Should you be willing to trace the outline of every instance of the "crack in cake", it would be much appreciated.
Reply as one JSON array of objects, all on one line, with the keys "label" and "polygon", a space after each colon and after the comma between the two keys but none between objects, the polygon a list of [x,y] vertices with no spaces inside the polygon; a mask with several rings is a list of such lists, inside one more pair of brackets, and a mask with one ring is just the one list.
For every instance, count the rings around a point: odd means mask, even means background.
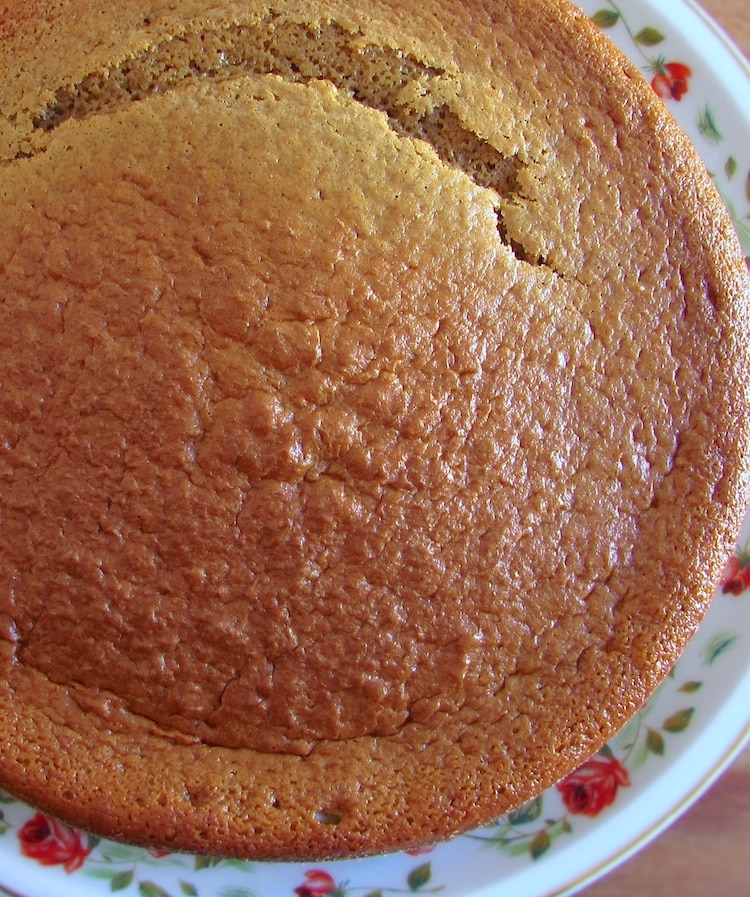
[{"label": "crack in cake", "polygon": [[695,152],[632,66],[575,9],[558,1],[380,2],[125,2],[112,6],[64,0],[9,4],[0,17],[0,625],[0,785],[50,812],[96,833],[156,847],[270,860],[356,855],[422,845],[481,824],[529,799],[599,748],[644,702],[674,662],[705,612],[744,511],[748,439],[748,275],[730,222]]}]

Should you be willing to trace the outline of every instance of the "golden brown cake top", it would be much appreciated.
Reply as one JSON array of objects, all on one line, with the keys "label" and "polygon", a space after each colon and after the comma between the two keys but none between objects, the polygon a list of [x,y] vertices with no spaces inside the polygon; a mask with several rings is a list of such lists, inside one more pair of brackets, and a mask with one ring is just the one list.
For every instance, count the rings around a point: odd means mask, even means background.
[{"label": "golden brown cake top", "polygon": [[12,3],[0,24],[0,523],[0,784],[95,832],[164,847],[271,859],[361,853],[419,844],[483,822],[546,787],[601,745],[644,700],[673,662],[703,614],[743,509],[747,441],[747,275],[726,215],[694,152],[631,67],[571,7],[555,2],[441,3],[252,3]]}]

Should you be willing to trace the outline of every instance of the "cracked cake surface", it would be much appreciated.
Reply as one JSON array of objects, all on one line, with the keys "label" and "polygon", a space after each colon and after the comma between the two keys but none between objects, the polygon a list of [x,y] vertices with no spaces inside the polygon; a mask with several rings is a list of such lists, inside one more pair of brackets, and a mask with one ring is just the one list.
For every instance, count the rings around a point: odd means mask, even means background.
[{"label": "cracked cake surface", "polygon": [[728,218],[696,154],[632,66],[573,8],[557,0],[318,2],[16,2],[0,17],[0,785],[82,828],[150,846],[261,859],[323,858],[419,846],[481,824],[529,799],[599,748],[651,694],[701,620],[744,511],[748,439],[748,274]]}]

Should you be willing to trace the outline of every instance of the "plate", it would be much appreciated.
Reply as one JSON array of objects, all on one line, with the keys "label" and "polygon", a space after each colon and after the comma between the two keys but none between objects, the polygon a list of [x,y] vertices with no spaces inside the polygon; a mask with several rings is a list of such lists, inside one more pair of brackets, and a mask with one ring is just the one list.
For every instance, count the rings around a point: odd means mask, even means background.
[{"label": "plate", "polygon": [[[195,856],[155,853],[104,840],[98,841],[58,823],[0,792],[0,892],[26,897],[99,897],[116,893],[153,897],[378,897],[401,894],[439,894],[443,897],[491,897],[502,892],[521,897],[574,893],[645,844],[697,798],[739,751],[750,732],[747,697],[750,687],[750,518],[745,525],[706,619],[674,670],[644,709],[599,754],[556,787],[498,822],[425,852],[319,864],[257,864]],[[582,7],[639,66],[701,152],[731,213],[746,254],[750,258],[750,66],[722,32],[689,0],[583,0]]]}]

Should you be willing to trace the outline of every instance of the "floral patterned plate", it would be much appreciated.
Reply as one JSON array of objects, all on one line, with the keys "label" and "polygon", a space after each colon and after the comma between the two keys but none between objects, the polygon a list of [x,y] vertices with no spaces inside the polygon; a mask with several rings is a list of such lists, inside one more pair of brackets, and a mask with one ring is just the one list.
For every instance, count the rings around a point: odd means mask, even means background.
[{"label": "floral patterned plate", "polygon": [[[507,893],[519,897],[572,893],[642,846],[690,804],[738,752],[750,729],[750,517],[704,624],[675,669],[645,709],[597,755],[556,787],[496,823],[420,854],[396,854],[373,859],[315,864],[253,864],[195,856],[159,854],[89,837],[64,826],[0,792],[0,892],[27,897],[97,897],[119,893],[127,897],[369,897],[402,894],[440,894],[444,897],[486,897]],[[750,65],[690,0],[582,0],[583,9],[629,54],[692,138],[711,171],[731,213],[748,258],[750,254]]]}]

